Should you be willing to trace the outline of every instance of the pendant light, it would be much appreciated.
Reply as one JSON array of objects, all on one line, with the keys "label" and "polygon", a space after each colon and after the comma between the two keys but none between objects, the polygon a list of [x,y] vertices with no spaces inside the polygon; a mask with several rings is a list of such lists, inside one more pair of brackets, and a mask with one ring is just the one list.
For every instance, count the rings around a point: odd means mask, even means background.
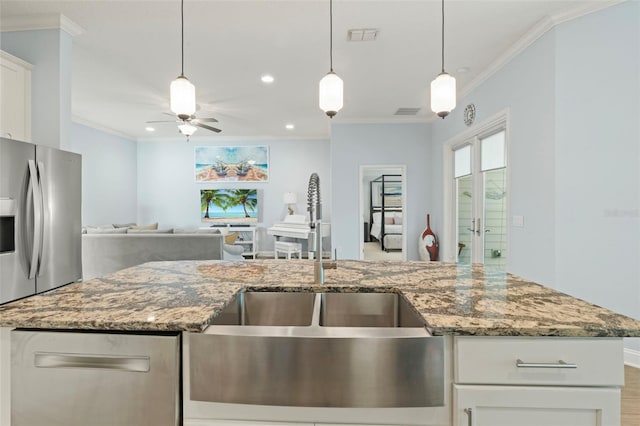
[{"label": "pendant light", "polygon": [[172,112],[176,114],[178,118],[184,121],[191,117],[196,111],[195,87],[184,75],[184,0],[181,0],[181,75],[176,78],[170,85],[170,107]]},{"label": "pendant light", "polygon": [[440,117],[444,119],[456,106],[456,81],[454,77],[445,72],[444,65],[444,0],[442,0],[442,71],[431,83],[431,109]]},{"label": "pendant light", "polygon": [[319,107],[332,119],[343,106],[343,80],[333,71],[332,62],[332,0],[330,0],[330,72],[323,77],[319,83]]}]

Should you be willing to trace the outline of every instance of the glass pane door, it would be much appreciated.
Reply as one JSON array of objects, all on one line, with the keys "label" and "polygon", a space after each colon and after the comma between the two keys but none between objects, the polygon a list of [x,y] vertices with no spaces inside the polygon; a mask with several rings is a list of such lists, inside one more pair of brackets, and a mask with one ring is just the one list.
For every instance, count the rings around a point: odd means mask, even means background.
[{"label": "glass pane door", "polygon": [[454,247],[457,251],[456,261],[461,264],[481,263],[506,270],[507,232],[507,192],[506,183],[507,175],[505,131],[501,129],[486,136],[477,136],[454,150],[455,214],[455,236]]},{"label": "glass pane door", "polygon": [[457,262],[461,264],[471,264],[472,260],[472,246],[474,233],[472,229],[473,215],[473,199],[472,194],[473,182],[471,174],[467,176],[456,178],[456,188],[457,192],[456,201],[456,215],[457,237]]},{"label": "glass pane door", "polygon": [[484,225],[483,229],[484,233],[484,264],[506,268],[507,230],[506,199],[506,168],[499,169],[483,172],[484,190]]}]

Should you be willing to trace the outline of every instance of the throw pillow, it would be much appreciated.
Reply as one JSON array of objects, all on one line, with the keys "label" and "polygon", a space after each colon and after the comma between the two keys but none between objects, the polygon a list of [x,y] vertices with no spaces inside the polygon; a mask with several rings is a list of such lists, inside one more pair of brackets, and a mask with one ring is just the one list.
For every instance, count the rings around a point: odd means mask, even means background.
[{"label": "throw pillow", "polygon": [[99,228],[87,227],[87,234],[123,234],[127,233],[128,228]]},{"label": "throw pillow", "polygon": [[230,245],[226,244],[224,247],[224,251],[225,251],[230,254],[235,255],[241,255],[244,251],[244,247],[243,247],[239,245]]},{"label": "throw pillow", "polygon": [[129,229],[127,233],[130,234],[166,234],[173,233],[174,230],[170,228],[171,229]]},{"label": "throw pillow", "polygon": [[231,245],[233,245],[237,239],[238,235],[237,231],[226,235],[225,236],[225,243]]},{"label": "throw pillow", "polygon": [[205,228],[207,229],[198,229],[197,228],[196,233],[213,234],[219,234],[221,233],[219,229],[209,228]]},{"label": "throw pillow", "polygon": [[136,226],[136,223],[126,223],[122,224],[113,224],[113,227],[116,228],[127,228],[131,227]]},{"label": "throw pillow", "polygon": [[147,230],[154,230],[158,229],[158,224],[156,221],[156,223],[148,225],[140,226],[131,226],[130,229]]}]

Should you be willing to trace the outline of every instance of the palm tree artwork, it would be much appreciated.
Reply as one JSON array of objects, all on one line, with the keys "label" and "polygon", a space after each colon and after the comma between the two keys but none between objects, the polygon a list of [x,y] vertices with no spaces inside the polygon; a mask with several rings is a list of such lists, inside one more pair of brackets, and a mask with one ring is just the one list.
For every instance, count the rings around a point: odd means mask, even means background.
[{"label": "palm tree artwork", "polygon": [[243,223],[252,222],[257,222],[258,218],[258,193],[257,189],[208,189],[200,191],[201,211],[202,222],[227,223],[239,222]]},{"label": "palm tree artwork", "polygon": [[201,210],[205,210],[205,215],[202,217],[207,219],[210,218],[209,211],[210,205],[212,204],[220,208],[225,212],[228,207],[229,196],[224,190],[216,189],[212,189],[210,190],[201,190]]},{"label": "palm tree artwork", "polygon": [[257,206],[257,190],[253,189],[238,189],[230,191],[230,204],[241,204],[243,208],[246,218],[252,217],[248,213],[247,209],[253,212]]}]

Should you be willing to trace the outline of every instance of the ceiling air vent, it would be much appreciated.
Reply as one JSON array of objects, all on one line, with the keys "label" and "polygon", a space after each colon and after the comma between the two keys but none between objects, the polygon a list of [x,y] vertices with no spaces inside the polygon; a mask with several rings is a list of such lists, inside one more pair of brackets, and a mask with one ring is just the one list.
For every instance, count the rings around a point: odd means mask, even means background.
[{"label": "ceiling air vent", "polygon": [[378,29],[349,29],[348,32],[347,40],[356,42],[357,41],[376,41],[378,33]]},{"label": "ceiling air vent", "polygon": [[404,116],[415,115],[419,112],[420,108],[398,108],[394,115],[400,116]]}]

